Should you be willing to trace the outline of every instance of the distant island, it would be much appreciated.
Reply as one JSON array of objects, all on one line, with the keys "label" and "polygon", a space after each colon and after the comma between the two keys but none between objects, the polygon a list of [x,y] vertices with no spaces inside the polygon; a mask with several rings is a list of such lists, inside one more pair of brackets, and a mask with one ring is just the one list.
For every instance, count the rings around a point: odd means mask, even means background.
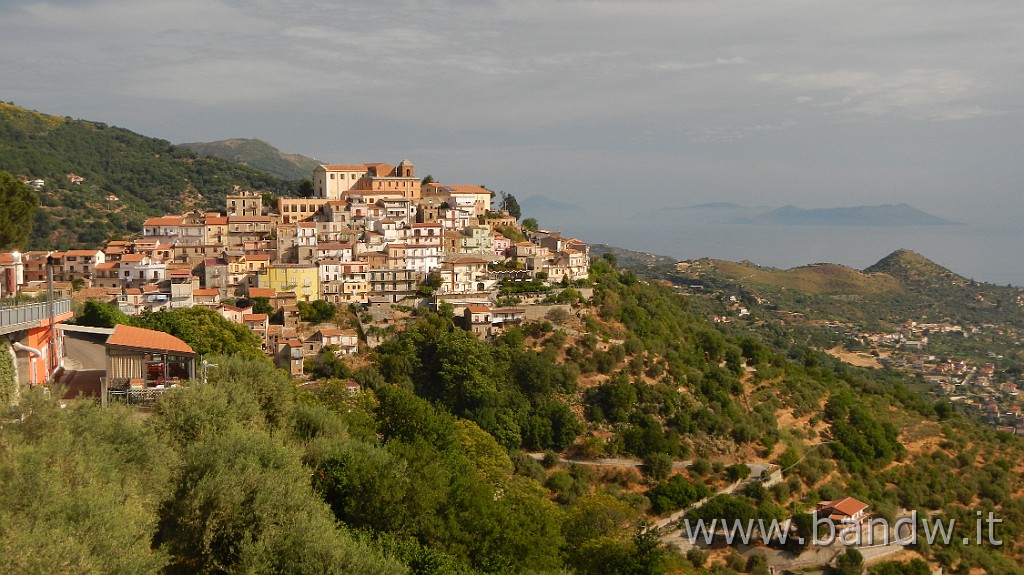
[{"label": "distant island", "polygon": [[558,201],[542,195],[533,195],[519,201],[524,214],[535,216],[551,213],[577,213],[583,210],[581,206],[574,204]]},{"label": "distant island", "polygon": [[656,212],[637,214],[639,220],[663,220],[667,218],[685,221],[689,219],[698,220],[702,223],[792,226],[854,226],[877,227],[954,225],[962,223],[945,219],[925,212],[905,203],[880,205],[806,209],[790,205],[777,208],[765,206],[751,207],[728,202],[714,202],[682,207],[666,207]]},{"label": "distant island", "polygon": [[854,226],[954,225],[958,223],[929,214],[904,203],[868,206],[812,209],[803,209],[790,205],[748,218],[737,218],[734,223],[789,225]]}]

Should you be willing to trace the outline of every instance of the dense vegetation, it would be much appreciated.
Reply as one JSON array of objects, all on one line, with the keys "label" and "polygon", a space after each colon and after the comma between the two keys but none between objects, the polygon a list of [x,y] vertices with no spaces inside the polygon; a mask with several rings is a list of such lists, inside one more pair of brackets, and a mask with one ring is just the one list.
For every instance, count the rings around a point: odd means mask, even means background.
[{"label": "dense vegetation", "polygon": [[11,352],[11,348],[6,338],[0,339],[0,405],[10,405],[14,400],[18,390],[18,382],[16,376],[14,361]]},{"label": "dense vegetation", "polygon": [[33,215],[38,205],[38,199],[30,188],[6,172],[0,171],[0,249],[19,248],[25,246],[32,228]]},{"label": "dense vegetation", "polygon": [[581,573],[606,573],[610,563],[621,573],[660,573],[665,557],[650,538],[635,535],[636,511],[606,495],[583,496],[570,506],[557,505],[535,479],[516,473],[510,455],[474,423],[454,417],[401,388],[381,387],[378,392],[351,396],[336,381],[299,395],[286,376],[260,360],[218,356],[207,385],[193,385],[167,393],[148,418],[117,406],[104,410],[91,403],[76,403],[66,410],[39,394],[28,394],[0,431],[0,504],[0,550],[12,570],[37,573],[62,564],[68,572],[177,573],[410,573],[453,574],[494,573],[554,573],[569,565]]},{"label": "dense vegetation", "polygon": [[579,369],[570,364],[559,365],[555,359],[565,338],[551,338],[548,345],[538,351],[525,346],[525,333],[513,329],[492,346],[466,331],[454,327],[449,316],[432,314],[417,321],[401,334],[382,345],[376,354],[380,371],[387,381],[411,386],[417,394],[436,402],[455,414],[474,421],[507,448],[535,450],[552,449],[560,451],[571,445],[582,430],[581,422],[563,399],[575,391]]},{"label": "dense vegetation", "polygon": [[[32,232],[26,249],[43,249],[98,246],[106,239],[137,233],[146,217],[196,208],[223,209],[225,196],[236,186],[290,195],[295,185],[262,172],[217,158],[207,157],[176,147],[165,141],[142,136],[126,130],[98,123],[41,114],[0,102],[0,169],[21,178],[46,180],[38,195],[40,207],[36,212]],[[85,177],[83,182],[73,185],[68,179],[69,174]]]},{"label": "dense vegetation", "polygon": [[147,311],[136,317],[128,316],[111,304],[95,300],[87,300],[75,322],[80,325],[100,327],[113,327],[119,324],[130,325],[169,333],[189,344],[198,355],[203,356],[215,354],[238,355],[262,358],[261,341],[255,334],[244,326],[227,320],[215,311],[199,306],[154,312]]}]

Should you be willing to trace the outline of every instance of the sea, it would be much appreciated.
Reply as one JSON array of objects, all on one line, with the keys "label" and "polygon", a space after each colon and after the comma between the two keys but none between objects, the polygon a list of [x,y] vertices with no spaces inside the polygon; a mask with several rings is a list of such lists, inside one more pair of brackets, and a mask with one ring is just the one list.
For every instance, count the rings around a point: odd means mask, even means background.
[{"label": "sea", "polygon": [[815,263],[836,263],[863,270],[897,249],[912,250],[964,277],[978,281],[1003,285],[1024,286],[1024,225],[1004,224],[981,225],[973,224],[906,226],[788,226],[780,225],[688,222],[678,224],[651,222],[641,225],[592,220],[588,221],[565,221],[562,232],[592,243],[605,243],[632,250],[647,252],[688,260],[706,257],[735,261],[747,260],[759,265],[785,269]]}]

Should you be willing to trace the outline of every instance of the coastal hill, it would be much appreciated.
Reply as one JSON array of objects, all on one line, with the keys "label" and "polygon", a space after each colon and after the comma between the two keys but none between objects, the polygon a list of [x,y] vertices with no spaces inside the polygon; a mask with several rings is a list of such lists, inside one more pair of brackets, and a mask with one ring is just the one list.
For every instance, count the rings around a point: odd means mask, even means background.
[{"label": "coastal hill", "polygon": [[868,274],[884,274],[897,279],[905,286],[912,287],[947,285],[968,285],[971,281],[939,265],[918,253],[900,248],[871,266],[865,268],[864,272]]},{"label": "coastal hill", "polygon": [[211,142],[202,142],[182,143],[177,146],[204,156],[212,156],[256,169],[286,180],[294,180],[309,179],[315,167],[321,163],[319,160],[298,154],[291,154],[282,152],[267,142],[257,139],[234,138]]},{"label": "coastal hill", "polygon": [[810,319],[892,326],[912,318],[923,319],[947,319],[972,323],[1006,324],[1024,326],[1024,288],[983,283],[968,279],[915,252],[900,248],[863,270],[831,263],[818,263],[786,269],[761,266],[749,261],[736,262],[710,258],[682,261],[673,258],[596,243],[591,250],[595,256],[611,254],[620,266],[630,268],[642,277],[697,289],[705,293],[735,293],[753,306],[757,301],[768,302],[769,309],[796,312]]},{"label": "coastal hill", "polygon": [[821,263],[782,270],[744,262],[704,259],[678,263],[674,278],[670,275],[663,278],[678,283],[699,282],[708,288],[738,291],[772,303],[774,308],[799,312],[811,318],[858,322],[869,321],[897,323],[910,318],[947,318],[960,321],[997,323],[1012,322],[1024,323],[1024,307],[1018,304],[1021,288],[981,283],[967,279],[915,252],[900,249],[884,257],[877,263],[862,270],[834,264]]},{"label": "coastal hill", "polygon": [[282,179],[254,169],[218,158],[202,156],[167,142],[101,123],[44,114],[6,103],[0,103],[0,169],[24,180],[42,180],[37,190],[41,206],[36,213],[28,249],[60,249],[97,246],[106,239],[137,233],[146,217],[192,209],[223,209],[225,196],[237,185],[244,188],[283,194],[291,193],[291,184]]}]

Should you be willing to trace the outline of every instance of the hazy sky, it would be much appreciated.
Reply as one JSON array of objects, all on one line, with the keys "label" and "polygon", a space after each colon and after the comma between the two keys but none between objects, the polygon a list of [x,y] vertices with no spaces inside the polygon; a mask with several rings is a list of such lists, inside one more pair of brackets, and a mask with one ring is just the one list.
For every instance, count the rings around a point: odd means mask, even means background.
[{"label": "hazy sky", "polygon": [[412,160],[420,172],[450,183],[483,184],[524,197],[539,193],[565,202],[587,202],[608,214],[713,201],[810,207],[906,202],[946,218],[975,221],[991,216],[1007,221],[1024,212],[1024,3],[1019,0],[700,1],[644,2],[562,1],[376,1],[56,0],[48,2],[5,0],[0,5],[0,98],[42,112],[100,121],[177,143],[257,136],[282,149],[334,163]]}]

